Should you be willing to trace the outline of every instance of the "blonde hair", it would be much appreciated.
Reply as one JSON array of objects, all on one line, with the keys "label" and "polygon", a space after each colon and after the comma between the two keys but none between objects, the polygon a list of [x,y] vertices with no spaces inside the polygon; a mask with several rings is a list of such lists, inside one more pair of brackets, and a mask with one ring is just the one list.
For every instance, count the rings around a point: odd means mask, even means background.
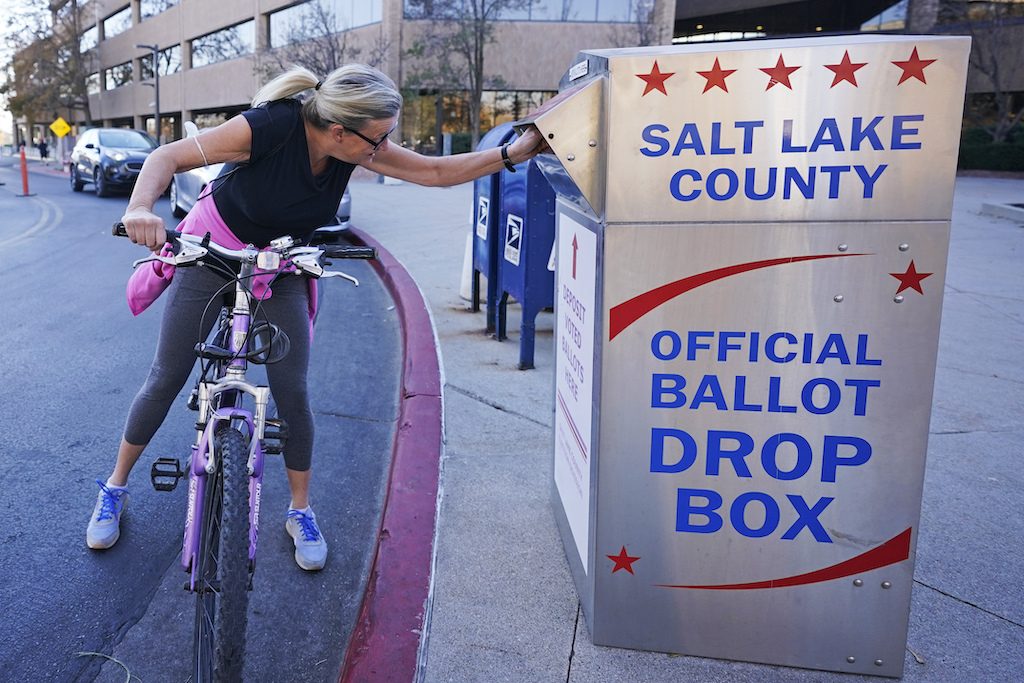
[{"label": "blonde hair", "polygon": [[252,102],[253,108],[267,102],[295,96],[307,90],[314,90],[303,102],[303,114],[308,121],[317,128],[324,129],[335,123],[354,130],[362,129],[369,121],[392,118],[399,114],[403,100],[393,81],[380,71],[364,64],[353,63],[343,66],[333,71],[321,81],[310,70],[296,65],[270,81],[257,92]]}]

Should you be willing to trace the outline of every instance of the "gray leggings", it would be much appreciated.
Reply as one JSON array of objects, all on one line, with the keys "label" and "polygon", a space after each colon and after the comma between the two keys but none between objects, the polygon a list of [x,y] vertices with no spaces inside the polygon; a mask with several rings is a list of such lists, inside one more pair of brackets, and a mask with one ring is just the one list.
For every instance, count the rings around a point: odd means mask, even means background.
[{"label": "gray leggings", "polygon": [[[127,418],[124,439],[132,445],[147,445],[165,418],[170,407],[188,379],[196,359],[194,348],[199,341],[205,340],[216,321],[221,304],[219,298],[211,305],[204,319],[203,313],[211,299],[228,282],[207,267],[178,268],[168,289],[155,357],[146,382],[134,399]],[[307,387],[307,374],[310,352],[310,326],[308,310],[308,283],[307,278],[285,275],[272,284],[272,297],[263,302],[261,316],[277,325],[289,336],[290,350],[285,358],[277,363],[266,365],[267,376],[279,416],[288,424],[289,434],[284,454],[286,468],[303,472],[310,468],[314,430]],[[234,292],[230,285],[226,291]]]}]

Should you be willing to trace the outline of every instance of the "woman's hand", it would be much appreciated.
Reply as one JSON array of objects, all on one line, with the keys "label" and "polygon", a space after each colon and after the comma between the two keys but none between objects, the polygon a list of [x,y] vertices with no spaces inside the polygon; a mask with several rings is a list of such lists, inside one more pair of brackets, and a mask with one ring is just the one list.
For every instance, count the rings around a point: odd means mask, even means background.
[{"label": "woman's hand", "polygon": [[150,211],[139,208],[133,209],[129,208],[128,212],[122,217],[121,221],[124,225],[128,236],[132,242],[145,246],[154,252],[158,252],[166,242],[166,228],[163,219],[155,215]]},{"label": "woman's hand", "polygon": [[532,158],[538,154],[542,153],[550,149],[539,130],[531,124],[517,139],[510,144],[507,150],[511,161],[515,164],[519,164]]}]

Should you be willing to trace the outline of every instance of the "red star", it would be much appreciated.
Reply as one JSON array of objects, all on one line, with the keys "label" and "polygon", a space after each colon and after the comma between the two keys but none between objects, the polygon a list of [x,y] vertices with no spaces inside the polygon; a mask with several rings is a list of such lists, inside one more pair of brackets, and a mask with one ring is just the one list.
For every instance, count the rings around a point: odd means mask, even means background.
[{"label": "red star", "polygon": [[845,80],[857,87],[855,72],[868,64],[866,63],[852,63],[849,56],[848,51],[846,51],[843,58],[839,64],[835,65],[824,65],[836,74],[830,88]]},{"label": "red star", "polygon": [[898,294],[907,289],[913,289],[922,295],[921,281],[934,273],[917,273],[913,259],[905,273],[890,273],[891,276],[899,280],[901,284],[896,293]]},{"label": "red star", "polygon": [[925,84],[924,69],[937,60],[933,59],[929,60],[923,60],[919,58],[918,51],[915,45],[910,59],[903,61],[893,61],[892,63],[902,69],[903,73],[899,81],[898,85],[912,78],[916,78]]},{"label": "red star", "polygon": [[713,67],[710,71],[696,72],[708,81],[703,91],[704,94],[713,87],[718,86],[726,92],[728,92],[727,87],[724,79],[737,70],[722,70],[717,57]]},{"label": "red star", "polygon": [[620,569],[624,569],[633,575],[634,573],[631,567],[632,563],[640,559],[639,557],[631,557],[627,554],[624,546],[623,546],[618,556],[605,555],[615,563],[612,573],[619,571]]},{"label": "red star", "polygon": [[770,79],[766,91],[777,84],[781,84],[792,90],[789,78],[790,74],[802,67],[797,66],[787,67],[784,63],[783,58],[780,54],[776,66],[772,68],[761,68],[760,70],[769,75]]},{"label": "red star", "polygon": [[657,90],[667,95],[664,83],[669,77],[673,76],[675,72],[667,73],[660,72],[656,59],[652,71],[648,74],[637,74],[638,78],[642,79],[646,82],[646,86],[642,96],[644,96],[653,90]]}]

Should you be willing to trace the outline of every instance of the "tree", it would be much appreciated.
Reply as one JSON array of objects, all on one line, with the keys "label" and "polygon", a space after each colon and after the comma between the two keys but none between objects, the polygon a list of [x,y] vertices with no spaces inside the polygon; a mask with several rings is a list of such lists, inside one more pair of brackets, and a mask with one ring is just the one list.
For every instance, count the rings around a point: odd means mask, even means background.
[{"label": "tree", "polygon": [[1021,81],[1020,69],[1024,61],[1024,7],[1020,3],[1002,2],[972,3],[959,0],[945,3],[943,19],[965,30],[972,37],[971,68],[992,87],[983,96],[974,96],[966,116],[990,134],[994,143],[1002,143],[1008,141],[1014,128],[1024,120],[1024,100],[1013,90],[1019,90]]},{"label": "tree", "polygon": [[11,114],[26,117],[30,125],[37,119],[55,118],[62,109],[74,120],[74,111],[83,111],[87,125],[92,125],[87,84],[92,62],[90,52],[82,50],[82,33],[77,0],[55,0],[45,11],[36,3],[28,3],[8,16],[6,40],[14,55],[7,69],[7,81],[0,89],[7,98]]},{"label": "tree", "polygon": [[613,46],[620,48],[649,46],[658,44],[661,40],[660,31],[655,14],[655,0],[630,0],[629,11],[631,22],[617,25],[612,30],[610,39]]},{"label": "tree", "polygon": [[487,77],[485,67],[485,47],[494,41],[494,22],[512,13],[528,9],[535,0],[411,0],[407,5],[407,15],[429,20],[432,24],[423,37],[416,41],[407,53],[418,62],[403,84],[408,87],[463,94],[471,130],[471,146],[474,150],[479,142],[483,90],[487,88],[500,89],[505,85],[500,76]]},{"label": "tree", "polygon": [[301,65],[320,75],[325,75],[345,64],[359,60],[378,68],[384,61],[389,45],[382,37],[374,41],[364,55],[362,49],[350,45],[348,27],[343,26],[329,4],[323,0],[312,0],[279,13],[284,28],[280,43],[276,46],[264,46],[264,52],[269,58],[268,71],[278,72],[292,65]]}]

